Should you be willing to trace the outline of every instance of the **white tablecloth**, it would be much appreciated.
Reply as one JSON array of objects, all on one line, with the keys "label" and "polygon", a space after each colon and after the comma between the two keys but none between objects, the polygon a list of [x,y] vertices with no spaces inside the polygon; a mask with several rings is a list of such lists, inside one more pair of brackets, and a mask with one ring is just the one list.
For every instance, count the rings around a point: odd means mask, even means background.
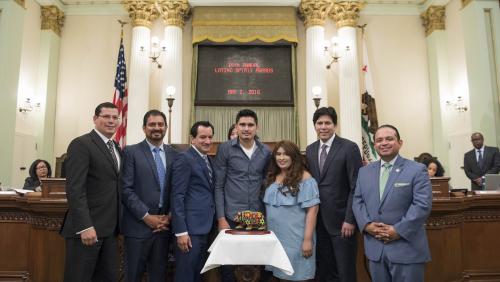
[{"label": "white tablecloth", "polygon": [[208,250],[210,254],[201,272],[202,273],[222,265],[271,265],[282,270],[288,275],[292,275],[294,272],[293,268],[281,244],[273,232],[263,235],[237,235],[227,234],[222,229]]}]

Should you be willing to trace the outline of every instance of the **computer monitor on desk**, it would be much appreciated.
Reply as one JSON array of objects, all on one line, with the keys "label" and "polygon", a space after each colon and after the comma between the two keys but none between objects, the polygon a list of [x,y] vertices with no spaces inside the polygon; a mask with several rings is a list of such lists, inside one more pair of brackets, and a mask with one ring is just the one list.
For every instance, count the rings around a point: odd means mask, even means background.
[{"label": "computer monitor on desk", "polygon": [[500,174],[486,174],[485,177],[485,190],[489,191],[496,190],[500,190]]}]

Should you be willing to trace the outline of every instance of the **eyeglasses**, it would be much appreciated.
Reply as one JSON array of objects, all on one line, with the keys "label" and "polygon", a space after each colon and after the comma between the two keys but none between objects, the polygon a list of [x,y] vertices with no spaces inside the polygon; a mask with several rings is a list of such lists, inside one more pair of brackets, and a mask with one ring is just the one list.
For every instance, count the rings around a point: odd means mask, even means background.
[{"label": "eyeglasses", "polygon": [[36,167],[36,170],[48,169],[47,166],[39,166],[41,167]]},{"label": "eyeglasses", "polygon": [[119,121],[120,119],[120,117],[118,116],[104,115],[100,115],[98,116],[106,120],[111,120],[111,119],[115,121]]}]

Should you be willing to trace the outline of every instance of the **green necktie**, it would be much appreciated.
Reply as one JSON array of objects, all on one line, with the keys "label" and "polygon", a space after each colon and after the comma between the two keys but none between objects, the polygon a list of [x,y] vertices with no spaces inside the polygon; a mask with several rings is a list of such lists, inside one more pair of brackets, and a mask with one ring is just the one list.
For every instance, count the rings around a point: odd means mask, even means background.
[{"label": "green necktie", "polygon": [[392,166],[392,164],[388,163],[384,163],[383,166],[383,170],[380,176],[379,183],[379,188],[380,198],[381,200],[385,189],[385,188]]}]

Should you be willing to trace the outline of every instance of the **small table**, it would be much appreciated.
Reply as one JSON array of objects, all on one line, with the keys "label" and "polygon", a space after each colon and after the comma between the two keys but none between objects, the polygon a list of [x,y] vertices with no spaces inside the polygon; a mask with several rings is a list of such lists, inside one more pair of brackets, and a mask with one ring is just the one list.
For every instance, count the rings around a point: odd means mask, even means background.
[{"label": "small table", "polygon": [[210,254],[201,272],[202,273],[222,265],[270,265],[280,269],[288,275],[292,275],[294,271],[288,257],[276,235],[272,231],[268,234],[258,235],[236,235],[224,233],[227,230],[221,230],[216,238],[208,250]]}]

